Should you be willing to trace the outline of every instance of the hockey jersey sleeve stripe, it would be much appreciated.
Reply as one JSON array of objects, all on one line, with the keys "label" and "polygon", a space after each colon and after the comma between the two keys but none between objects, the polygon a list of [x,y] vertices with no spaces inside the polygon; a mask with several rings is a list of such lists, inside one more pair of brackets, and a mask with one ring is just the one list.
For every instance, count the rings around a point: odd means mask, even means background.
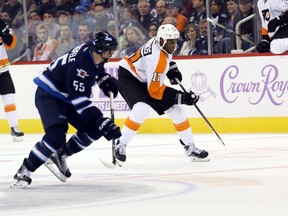
[{"label": "hockey jersey sleeve stripe", "polygon": [[174,126],[177,132],[180,132],[185,130],[189,128],[190,126],[189,121],[187,120],[183,122],[178,124],[174,124]]},{"label": "hockey jersey sleeve stripe", "polygon": [[162,99],[164,92],[166,88],[166,85],[163,84],[161,87],[161,85],[159,76],[163,75],[165,71],[165,69],[167,65],[167,60],[166,55],[162,50],[160,53],[159,59],[155,72],[155,76],[153,76],[149,86],[148,91],[151,97],[157,99]]},{"label": "hockey jersey sleeve stripe", "polygon": [[68,97],[67,93],[64,93],[60,92],[46,77],[45,78],[43,74],[40,74],[39,77],[35,77],[33,81],[34,81],[34,83],[43,89],[50,94],[53,95],[59,99],[67,103],[72,104]]},{"label": "hockey jersey sleeve stripe", "polygon": [[138,49],[136,53],[128,58],[128,56],[124,56],[126,57],[124,58],[127,62],[132,71],[138,76],[140,77],[134,65],[132,64],[140,59],[138,58],[141,58],[141,49]]}]

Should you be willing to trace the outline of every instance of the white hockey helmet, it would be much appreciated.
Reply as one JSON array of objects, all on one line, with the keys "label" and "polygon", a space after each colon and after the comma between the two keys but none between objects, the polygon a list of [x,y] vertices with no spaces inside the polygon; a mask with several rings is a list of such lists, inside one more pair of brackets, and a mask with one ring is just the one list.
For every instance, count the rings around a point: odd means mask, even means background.
[{"label": "white hockey helmet", "polygon": [[162,46],[163,48],[167,41],[167,39],[178,39],[180,35],[179,36],[179,32],[174,25],[170,24],[165,24],[161,25],[158,29],[157,34],[157,38],[160,40],[161,37],[164,41],[164,44]]}]

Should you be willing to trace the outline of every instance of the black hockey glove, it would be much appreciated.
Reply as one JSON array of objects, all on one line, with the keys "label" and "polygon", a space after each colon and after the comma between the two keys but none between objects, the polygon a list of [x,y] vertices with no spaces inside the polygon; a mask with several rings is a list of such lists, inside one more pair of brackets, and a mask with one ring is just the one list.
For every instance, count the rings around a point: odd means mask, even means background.
[{"label": "black hockey glove", "polygon": [[192,92],[193,91],[187,92],[182,92],[180,90],[176,96],[176,104],[180,104],[193,105],[197,103],[199,99],[199,96]]},{"label": "black hockey glove", "polygon": [[169,71],[167,72],[167,76],[170,81],[171,84],[173,85],[177,85],[178,83],[176,81],[176,77],[181,83],[182,79],[182,75],[180,71],[179,71],[177,66],[175,62],[173,61],[171,61],[169,65],[170,67],[169,66]]},{"label": "black hockey glove", "polygon": [[119,126],[118,126],[112,122],[113,121],[109,118],[100,118],[102,119],[98,120],[99,125],[98,128],[102,133],[102,134],[109,142],[112,138],[116,139],[120,137],[121,136],[121,132]]},{"label": "black hockey glove", "polygon": [[1,18],[0,21],[0,36],[3,37],[5,35],[9,34],[9,27]]},{"label": "black hockey glove", "polygon": [[288,24],[288,12],[285,12],[284,14],[269,21],[268,26],[268,32],[274,32],[278,26],[281,26],[285,24]]},{"label": "black hockey glove", "polygon": [[96,81],[98,85],[101,89],[105,95],[105,96],[109,97],[109,92],[111,91],[113,94],[115,99],[116,95],[117,97],[118,91],[118,81],[113,77],[109,74],[104,72],[100,73],[96,76]]},{"label": "black hockey glove", "polygon": [[256,49],[259,53],[271,52],[270,51],[270,41],[265,39],[264,39],[259,43],[257,44]]}]

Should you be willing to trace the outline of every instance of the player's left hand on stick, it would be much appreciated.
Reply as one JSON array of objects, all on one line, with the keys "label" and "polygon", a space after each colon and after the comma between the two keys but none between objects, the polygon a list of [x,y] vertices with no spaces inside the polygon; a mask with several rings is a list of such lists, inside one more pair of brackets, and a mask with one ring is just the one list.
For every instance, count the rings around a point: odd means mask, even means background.
[{"label": "player's left hand on stick", "polygon": [[110,118],[102,118],[98,121],[99,125],[98,128],[102,133],[105,138],[109,141],[113,139],[117,139],[122,135],[120,129],[120,127],[115,124]]},{"label": "player's left hand on stick", "polygon": [[177,104],[183,104],[188,105],[192,106],[190,105],[195,105],[198,101],[199,100],[199,96],[192,92],[193,91],[187,92],[183,92],[179,91],[179,93],[177,95]]},{"label": "player's left hand on stick", "polygon": [[109,74],[104,72],[103,73],[99,73],[96,77],[96,81],[98,85],[101,89],[105,95],[105,96],[110,97],[109,91],[110,92],[112,92],[114,97],[115,98],[118,94],[118,81],[113,77]]},{"label": "player's left hand on stick", "polygon": [[167,76],[169,80],[172,85],[176,85],[178,84],[176,80],[176,77],[181,83],[182,79],[182,75],[177,66],[175,62],[171,61],[169,65],[170,67],[169,66],[169,71],[167,72]]}]

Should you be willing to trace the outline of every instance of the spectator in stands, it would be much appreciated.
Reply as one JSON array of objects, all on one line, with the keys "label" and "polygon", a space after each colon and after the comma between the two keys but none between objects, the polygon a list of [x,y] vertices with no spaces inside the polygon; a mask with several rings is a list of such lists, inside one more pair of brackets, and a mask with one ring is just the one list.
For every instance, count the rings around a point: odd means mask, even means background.
[{"label": "spectator in stands", "polygon": [[36,46],[34,52],[33,62],[34,61],[51,61],[51,59],[54,54],[56,48],[58,44],[57,40],[50,38],[49,37],[48,32],[48,28],[45,24],[41,24],[37,26],[36,31],[37,36],[39,41],[40,41]]},{"label": "spectator in stands", "polygon": [[0,12],[1,12],[3,8],[5,3],[4,0],[0,0]]},{"label": "spectator in stands", "polygon": [[200,33],[199,29],[195,24],[191,23],[187,25],[185,29],[185,36],[186,40],[182,45],[182,46],[178,55],[182,56],[191,55],[196,49],[197,51],[196,45],[195,47],[197,39],[200,37]]},{"label": "spectator in stands", "polygon": [[60,25],[60,38],[58,38],[58,44],[56,48],[54,56],[53,55],[52,60],[57,58],[61,56],[68,51],[73,48],[74,48],[76,43],[74,41],[72,37],[71,27],[69,24],[65,23],[64,23]]},{"label": "spectator in stands", "polygon": [[[230,53],[231,48],[228,46],[231,44],[231,40],[229,36],[228,32],[219,27],[215,25],[212,26],[213,47],[213,53],[215,54],[219,54]],[[227,27],[228,23],[228,17],[226,5],[222,0],[212,0],[211,5],[211,17],[214,21]]]},{"label": "spectator in stands", "polygon": [[[250,19],[250,20],[240,25],[240,34],[245,37],[252,41],[254,41],[254,19]],[[241,20],[253,14],[254,14],[253,4],[253,0],[240,0],[239,3],[239,8],[241,12]],[[244,50],[248,49],[254,45],[244,41],[242,41],[242,49]]]},{"label": "spectator in stands", "polygon": [[207,17],[206,15],[206,11],[205,0],[190,0],[190,1],[192,4],[192,8],[190,14],[187,16],[188,18],[189,23],[193,23],[197,25],[201,19],[203,19]]},{"label": "spectator in stands", "polygon": [[153,23],[149,24],[148,28],[148,32],[149,38],[150,39],[156,36],[157,35],[158,25],[156,23]]},{"label": "spectator in stands", "polygon": [[56,36],[56,35],[60,28],[60,25],[56,23],[56,15],[54,11],[52,10],[48,10],[44,12],[43,17],[43,23],[47,26],[48,30],[48,34],[50,38],[54,38],[55,40]]},{"label": "spectator in stands", "polygon": [[[23,26],[24,24],[24,13],[23,9],[19,9],[14,19],[13,20],[12,25],[14,28],[18,28]],[[26,9],[27,13],[25,14],[29,14],[32,11],[34,11],[38,9],[35,3],[34,4],[34,0],[25,0],[26,5]]]},{"label": "spectator in stands", "polygon": [[156,18],[156,22],[159,27],[162,23],[164,19],[167,15],[166,6],[166,1],[164,0],[158,0],[156,3],[156,14],[157,14]]},{"label": "spectator in stands", "polygon": [[53,9],[57,12],[59,11],[63,11],[63,10],[68,12],[71,13],[72,13],[72,10],[71,10],[73,7],[73,5],[71,1],[67,0],[54,0],[55,4],[55,8]]},{"label": "spectator in stands", "polygon": [[[69,12],[64,10],[59,10],[61,11],[57,11],[56,14],[57,19],[59,26],[64,25],[62,24],[67,24],[71,26],[71,23],[70,16]],[[59,38],[60,36],[60,28],[59,30],[56,34],[55,38]]]},{"label": "spectator in stands", "polygon": [[[184,8],[181,13],[183,15],[186,17],[189,18],[190,14],[191,14],[191,12],[193,8],[192,1],[194,0],[187,0],[187,2],[185,2],[184,7]],[[188,18],[188,22],[189,22],[189,20]]]},{"label": "spectator in stands", "polygon": [[121,51],[120,56],[122,58],[126,56],[129,56],[136,52],[145,42],[145,38],[143,34],[140,29],[134,26],[128,26],[125,31],[124,34],[124,35],[126,42],[126,46],[125,50]]},{"label": "spectator in stands", "polygon": [[39,8],[37,6],[34,1],[35,0],[25,0],[26,6],[27,14],[30,14],[30,12],[35,11]]},{"label": "spectator in stands", "polygon": [[7,24],[9,24],[7,25],[11,28],[13,28],[12,23],[12,19],[9,13],[5,11],[2,11],[1,14],[1,19]]},{"label": "spectator in stands", "polygon": [[177,22],[176,27],[179,32],[183,34],[185,28],[188,23],[188,22],[187,18],[183,15],[179,13],[179,5],[177,1],[175,0],[168,0],[166,3],[167,14],[168,16],[172,16],[176,18]]},{"label": "spectator in stands", "polygon": [[[37,41],[38,37],[37,39],[36,30],[37,26],[41,23],[41,18],[37,11],[31,11],[28,15],[28,48],[30,48],[30,50],[34,50],[36,45],[37,45],[39,41]],[[33,56],[32,52],[31,55],[32,56]]]},{"label": "spectator in stands", "polygon": [[90,18],[92,17],[89,16],[88,9],[86,7],[79,5],[76,7],[75,7],[72,24],[71,23],[72,29],[72,38],[73,36],[74,40],[77,40],[78,36],[78,29],[80,22],[84,21],[88,23],[90,29],[94,29],[94,28],[96,21]]},{"label": "spectator in stands", "polygon": [[3,7],[1,12],[7,12],[10,16],[12,20],[12,23],[13,21],[16,16],[18,12],[22,12],[23,10],[22,6],[18,0],[8,0],[7,3],[5,3]]},{"label": "spectator in stands", "polygon": [[147,32],[148,28],[148,25],[153,22],[156,22],[155,17],[153,17],[150,13],[151,9],[149,0],[139,0],[138,3],[137,7],[139,15],[139,20],[143,27],[145,28],[146,32],[144,32],[147,38],[148,34]]},{"label": "spectator in stands", "polygon": [[194,52],[193,55],[199,54],[200,55],[207,55],[208,53],[208,41],[207,20],[206,18],[204,19],[200,19],[199,23],[198,24],[199,29],[200,33],[200,37],[198,38],[195,47],[196,45],[197,52]]},{"label": "spectator in stands", "polygon": [[92,3],[92,0],[80,0],[80,5],[86,7],[89,11]]},{"label": "spectator in stands", "polygon": [[114,19],[114,17],[112,13],[107,9],[105,9],[104,4],[95,4],[94,11],[94,17],[93,15],[95,22],[96,20],[96,25],[100,26],[101,29],[107,31],[107,26],[109,22],[110,21]]},{"label": "spectator in stands", "polygon": [[65,24],[69,24],[69,25],[71,24],[70,15],[68,11],[62,10],[60,10],[56,12],[56,16],[58,19],[58,24],[60,25]]},{"label": "spectator in stands", "polygon": [[116,29],[115,20],[111,20],[107,25],[108,33],[114,37],[115,39],[116,37]]},{"label": "spectator in stands", "polygon": [[91,30],[89,24],[85,21],[83,21],[79,24],[78,29],[78,39],[76,45],[79,45],[86,42],[91,39]]},{"label": "spectator in stands", "polygon": [[136,17],[134,8],[130,5],[129,4],[125,4],[125,6],[124,4],[121,10],[120,25],[121,32],[122,30],[123,32],[129,26],[135,26],[139,28],[142,32],[145,32],[145,29]]},{"label": "spectator in stands", "polygon": [[[227,8],[229,16],[229,18],[227,22],[228,24],[228,29],[235,31],[236,24],[238,23],[241,18],[240,10],[239,9],[238,0],[227,0]],[[236,38],[235,34],[230,34],[231,42],[230,46],[232,50],[233,49],[236,49]]]},{"label": "spectator in stands", "polygon": [[42,18],[43,16],[46,11],[50,11],[55,9],[55,4],[54,0],[41,0],[41,4],[38,7],[38,13]]}]

